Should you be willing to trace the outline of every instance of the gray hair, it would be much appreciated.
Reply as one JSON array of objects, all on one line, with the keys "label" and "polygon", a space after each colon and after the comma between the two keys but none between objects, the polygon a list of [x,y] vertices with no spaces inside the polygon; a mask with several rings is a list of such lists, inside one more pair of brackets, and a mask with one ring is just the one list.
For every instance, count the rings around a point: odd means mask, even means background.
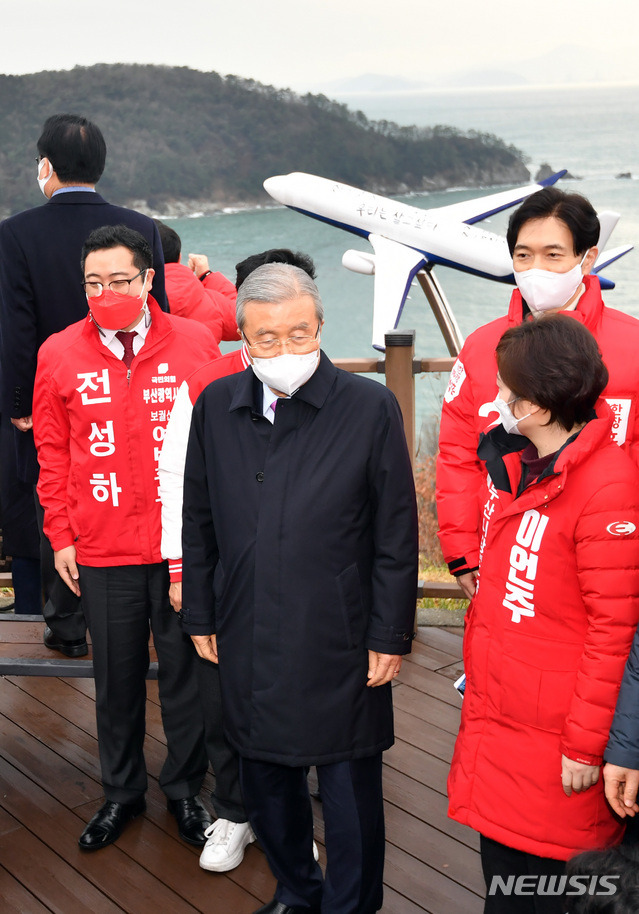
[{"label": "gray hair", "polygon": [[270,263],[258,267],[245,279],[237,293],[236,308],[237,325],[242,332],[245,321],[245,305],[250,302],[259,302],[277,304],[305,295],[311,297],[314,303],[316,316],[320,324],[324,318],[324,310],[319,291],[315,283],[305,271],[290,264]]}]

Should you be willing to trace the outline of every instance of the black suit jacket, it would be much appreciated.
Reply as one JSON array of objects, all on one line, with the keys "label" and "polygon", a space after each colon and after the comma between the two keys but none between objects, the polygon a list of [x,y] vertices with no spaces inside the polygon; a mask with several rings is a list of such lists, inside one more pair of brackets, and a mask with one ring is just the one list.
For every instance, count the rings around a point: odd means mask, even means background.
[{"label": "black suit jacket", "polygon": [[[125,224],[141,233],[152,245],[154,264],[153,296],[164,309],[168,311],[164,285],[164,262],[158,231],[150,218],[134,211],[107,203],[99,194],[88,191],[72,191],[54,196],[46,204],[10,217],[0,225],[0,324],[1,336],[2,410],[8,417],[19,418],[31,415],[33,390],[39,347],[50,335],[85,317],[87,313],[87,302],[81,283],[80,255],[83,243],[91,231],[103,225]],[[17,435],[19,478],[33,482],[37,481],[37,465],[32,436],[30,432]]]}]

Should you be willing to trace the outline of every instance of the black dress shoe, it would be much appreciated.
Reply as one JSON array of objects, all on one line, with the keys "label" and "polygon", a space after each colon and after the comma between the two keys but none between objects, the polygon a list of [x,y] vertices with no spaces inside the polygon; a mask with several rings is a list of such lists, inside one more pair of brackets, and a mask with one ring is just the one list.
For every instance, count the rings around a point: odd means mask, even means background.
[{"label": "black dress shoe", "polygon": [[184,841],[197,846],[204,846],[207,839],[205,833],[206,829],[212,824],[212,819],[197,796],[193,796],[177,800],[167,799],[167,808],[176,819],[178,824],[179,835]]},{"label": "black dress shoe", "polygon": [[254,914],[320,914],[320,908],[315,908],[293,906],[289,906],[278,901],[274,898],[269,902],[255,911]]},{"label": "black dress shoe", "polygon": [[92,818],[84,830],[79,840],[79,847],[84,850],[96,850],[108,846],[118,839],[126,824],[145,811],[146,806],[144,797],[140,797],[138,800],[125,804],[107,801]]},{"label": "black dress shoe", "polygon": [[57,638],[52,630],[47,625],[44,630],[43,639],[44,645],[49,649],[58,651],[68,657],[79,657],[87,655],[88,648],[86,639],[81,639],[69,641]]}]

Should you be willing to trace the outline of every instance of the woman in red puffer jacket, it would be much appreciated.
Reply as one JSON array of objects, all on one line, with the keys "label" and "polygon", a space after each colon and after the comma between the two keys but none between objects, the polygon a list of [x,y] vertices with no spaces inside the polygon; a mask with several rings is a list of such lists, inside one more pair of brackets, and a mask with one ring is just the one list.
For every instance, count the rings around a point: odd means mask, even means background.
[{"label": "woman in red puffer jacket", "polygon": [[[599,772],[622,675],[639,616],[639,470],[609,437],[614,415],[599,396],[609,378],[593,336],[580,323],[560,314],[512,327],[500,340],[497,351],[500,423],[483,435],[477,452],[489,471],[483,518],[479,585],[467,613],[464,650],[467,683],[460,727],[448,783],[450,816],[480,831],[483,868],[488,890],[485,912],[541,913],[563,911],[562,900],[548,890],[560,886],[566,860],[579,851],[619,843],[623,828],[606,804]],[[517,876],[536,877],[518,885],[527,891],[514,895]]]}]

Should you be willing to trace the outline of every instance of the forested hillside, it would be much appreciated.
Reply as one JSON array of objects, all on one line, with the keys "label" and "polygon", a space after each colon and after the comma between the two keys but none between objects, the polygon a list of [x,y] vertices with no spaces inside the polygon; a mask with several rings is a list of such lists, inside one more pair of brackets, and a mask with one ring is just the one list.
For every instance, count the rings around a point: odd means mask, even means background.
[{"label": "forested hillside", "polygon": [[60,112],[80,113],[99,123],[108,144],[107,167],[99,187],[111,201],[167,213],[177,205],[191,209],[268,201],[261,182],[270,175],[303,170],[382,192],[392,193],[439,188],[455,185],[482,185],[529,180],[522,153],[494,136],[439,126],[429,128],[401,127],[385,121],[375,122],[322,95],[300,95],[249,80],[180,68],[131,65],[98,65],[61,72],[44,72],[23,76],[0,76],[0,213],[6,215],[41,202],[35,178],[36,141],[46,116]]}]

